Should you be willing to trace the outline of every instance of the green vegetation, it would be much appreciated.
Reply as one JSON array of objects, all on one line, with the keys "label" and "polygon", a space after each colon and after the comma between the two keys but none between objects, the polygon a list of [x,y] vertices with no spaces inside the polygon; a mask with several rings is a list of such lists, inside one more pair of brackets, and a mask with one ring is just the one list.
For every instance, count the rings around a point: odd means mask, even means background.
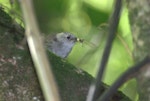
[{"label": "green vegetation", "polygon": [[[55,33],[65,31],[65,32],[69,32],[75,34],[76,36],[85,40],[83,43],[77,43],[75,47],[73,49],[67,60],[68,61],[73,64],[77,67],[82,69],[86,71],[94,77],[95,77],[101,58],[102,52],[103,52],[103,48],[105,44],[105,40],[107,36],[107,25],[109,18],[110,15],[112,11],[113,4],[113,0],[87,0],[89,1],[83,0],[47,0],[34,0],[34,5],[36,13],[40,28],[42,33],[47,34]],[[130,29],[130,26],[128,18],[128,8],[127,10],[125,3],[123,8],[120,22],[116,39],[115,39],[108,65],[107,66],[107,70],[105,74],[104,82],[110,85],[126,70],[133,64],[132,52],[133,48],[132,37]],[[21,22],[22,16],[21,18],[19,7],[16,3],[12,2],[12,5],[8,2],[12,0],[0,0],[0,3],[4,9],[8,13],[18,22],[23,25],[23,22]],[[135,80],[132,80],[124,85],[121,89],[123,92],[133,100],[137,99],[136,84]]]}]

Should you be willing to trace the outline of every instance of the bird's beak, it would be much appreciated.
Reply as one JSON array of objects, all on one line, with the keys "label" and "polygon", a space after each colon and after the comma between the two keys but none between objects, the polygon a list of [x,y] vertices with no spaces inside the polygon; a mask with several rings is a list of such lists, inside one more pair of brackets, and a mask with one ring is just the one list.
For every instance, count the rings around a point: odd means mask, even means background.
[{"label": "bird's beak", "polygon": [[74,36],[71,40],[75,42],[79,41],[77,40],[79,39],[75,37]]}]

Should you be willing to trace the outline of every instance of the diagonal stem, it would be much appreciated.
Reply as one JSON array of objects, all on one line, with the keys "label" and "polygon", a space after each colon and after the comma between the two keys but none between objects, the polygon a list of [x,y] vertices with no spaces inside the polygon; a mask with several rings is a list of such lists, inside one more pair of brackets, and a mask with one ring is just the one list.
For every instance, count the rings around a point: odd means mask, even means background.
[{"label": "diagonal stem", "polygon": [[102,57],[101,63],[99,67],[98,73],[93,85],[91,85],[88,95],[87,101],[96,101],[97,99],[100,95],[100,91],[102,78],[108,61],[112,46],[113,42],[114,39],[116,35],[115,34],[117,30],[118,25],[120,17],[120,15],[122,4],[122,0],[116,0],[114,11],[110,20],[109,28],[108,37],[106,43],[106,47],[105,45],[104,51]]}]

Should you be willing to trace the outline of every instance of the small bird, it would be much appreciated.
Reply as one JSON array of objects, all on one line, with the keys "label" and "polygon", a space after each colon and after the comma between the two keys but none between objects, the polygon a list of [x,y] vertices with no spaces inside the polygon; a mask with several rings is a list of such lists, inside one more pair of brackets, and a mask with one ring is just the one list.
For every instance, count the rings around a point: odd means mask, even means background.
[{"label": "small bird", "polygon": [[62,58],[66,58],[68,56],[76,42],[78,41],[78,38],[73,35],[73,34],[66,32],[62,32],[60,33],[59,33],[53,36],[48,36],[46,39],[46,45],[47,49],[58,56]]}]

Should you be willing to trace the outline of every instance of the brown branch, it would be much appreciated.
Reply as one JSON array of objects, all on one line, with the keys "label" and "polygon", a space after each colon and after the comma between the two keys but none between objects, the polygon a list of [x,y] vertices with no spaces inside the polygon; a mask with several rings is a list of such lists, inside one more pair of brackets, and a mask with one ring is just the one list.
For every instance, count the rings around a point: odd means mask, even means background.
[{"label": "brown branch", "polygon": [[27,40],[32,57],[35,67],[38,77],[38,78],[40,82],[43,93],[46,101],[59,101],[59,97],[52,73],[45,51],[43,45],[42,38],[41,38],[35,18],[33,9],[31,0],[20,0],[20,2],[24,16],[26,30],[26,34]]}]

